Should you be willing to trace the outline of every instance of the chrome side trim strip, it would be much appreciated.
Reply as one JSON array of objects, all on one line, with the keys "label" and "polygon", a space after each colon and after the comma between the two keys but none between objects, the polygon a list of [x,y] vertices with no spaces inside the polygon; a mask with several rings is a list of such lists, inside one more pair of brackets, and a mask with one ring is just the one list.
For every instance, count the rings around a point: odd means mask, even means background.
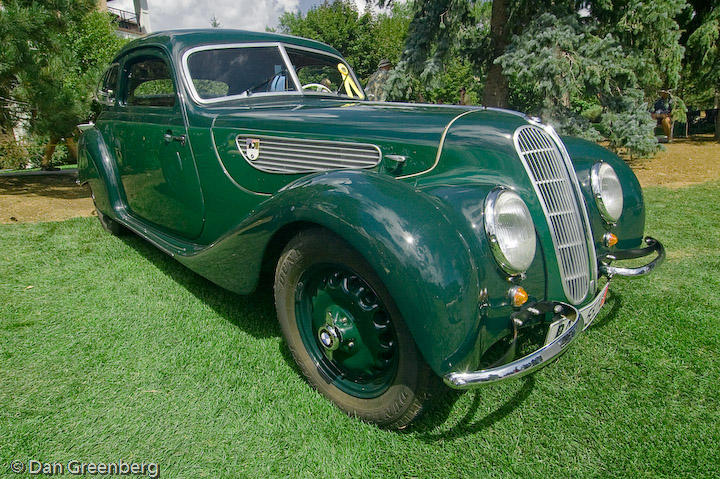
[{"label": "chrome side trim strip", "polygon": [[427,173],[435,169],[439,162],[441,156],[445,141],[447,135],[450,128],[457,120],[466,115],[483,110],[477,109],[471,109],[460,114],[455,117],[448,123],[443,132],[441,138],[438,148],[435,160],[431,167],[423,171],[406,175],[396,177],[396,179],[402,179],[414,177],[422,175]]}]

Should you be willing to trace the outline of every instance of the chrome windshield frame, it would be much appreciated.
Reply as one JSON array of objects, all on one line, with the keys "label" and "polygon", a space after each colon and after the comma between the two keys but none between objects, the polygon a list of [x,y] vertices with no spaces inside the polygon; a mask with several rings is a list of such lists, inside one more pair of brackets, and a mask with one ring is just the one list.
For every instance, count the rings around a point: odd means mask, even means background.
[{"label": "chrome windshield frame", "polygon": [[[190,48],[183,52],[181,59],[181,75],[187,91],[194,102],[200,105],[210,105],[234,100],[273,96],[312,96],[329,97],[344,100],[358,101],[366,98],[364,91],[353,70],[342,57],[322,50],[280,42],[250,42],[248,43],[224,43],[203,45]],[[192,80],[188,65],[189,58],[192,54],[202,51],[247,48],[256,48],[258,47],[274,47],[278,49],[292,80],[295,90],[282,92],[258,92],[251,95],[243,94],[204,99],[198,93]],[[363,98],[356,98],[345,95],[331,95],[326,93],[303,91],[296,70],[289,57],[286,48],[307,51],[327,56],[336,59],[347,67],[353,80],[363,94]]]}]

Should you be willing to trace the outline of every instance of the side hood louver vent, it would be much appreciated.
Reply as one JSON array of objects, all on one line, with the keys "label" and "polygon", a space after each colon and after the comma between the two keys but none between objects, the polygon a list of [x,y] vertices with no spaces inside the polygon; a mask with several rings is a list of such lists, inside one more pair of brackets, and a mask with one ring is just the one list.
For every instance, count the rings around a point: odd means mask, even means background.
[{"label": "side hood louver vent", "polygon": [[369,144],[278,137],[270,136],[255,136],[239,135],[236,139],[237,146],[245,160],[256,169],[269,173],[288,174],[311,173],[339,169],[363,169],[372,168],[378,165],[382,157],[381,152],[377,146]]}]

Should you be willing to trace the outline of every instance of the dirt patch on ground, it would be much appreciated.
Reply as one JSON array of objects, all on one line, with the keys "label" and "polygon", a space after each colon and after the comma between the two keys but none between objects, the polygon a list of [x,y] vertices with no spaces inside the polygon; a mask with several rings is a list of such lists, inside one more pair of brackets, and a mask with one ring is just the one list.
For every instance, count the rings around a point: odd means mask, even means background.
[{"label": "dirt patch on ground", "polygon": [[[0,176],[0,223],[58,221],[74,217],[94,215],[94,207],[88,187],[76,185],[74,175],[40,175],[38,176]],[[711,135],[693,137],[689,139],[677,139],[671,144],[665,145],[667,150],[657,154],[654,158],[634,160],[629,162],[643,187],[654,186],[662,186],[674,188],[720,179],[720,143],[715,142]]]},{"label": "dirt patch on ground", "polygon": [[716,142],[711,135],[698,135],[688,139],[682,138],[676,139],[670,144],[665,144],[666,151],[660,152],[653,158],[628,161],[643,187],[652,186],[662,186],[674,188],[720,179],[720,143]]},{"label": "dirt patch on ground", "polygon": [[75,177],[71,175],[48,175],[46,176],[0,176],[0,223],[59,221],[78,216],[90,216],[94,214],[94,207],[88,186],[80,186],[75,183]]}]

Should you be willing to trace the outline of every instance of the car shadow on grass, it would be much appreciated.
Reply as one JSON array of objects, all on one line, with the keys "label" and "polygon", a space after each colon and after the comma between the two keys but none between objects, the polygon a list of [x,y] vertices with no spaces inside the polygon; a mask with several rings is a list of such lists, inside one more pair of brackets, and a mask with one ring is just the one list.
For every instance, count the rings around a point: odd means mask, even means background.
[{"label": "car shadow on grass", "polygon": [[[275,315],[272,285],[265,281],[260,284],[256,292],[249,295],[241,295],[230,292],[193,272],[133,233],[121,237],[122,241],[150,262],[160,271],[210,307],[221,317],[256,338],[280,337],[281,333]],[[402,434],[411,434],[428,443],[451,440],[475,434],[490,427],[513,412],[530,396],[535,385],[534,374],[521,379],[523,385],[500,406],[480,419],[473,420],[484,398],[482,390],[462,392],[443,387],[429,405],[427,412],[408,428],[398,432]],[[622,296],[616,292],[608,297],[608,304],[612,307],[590,326],[589,330],[603,328],[614,318],[622,305]],[[472,395],[472,401],[464,416],[448,429],[444,427],[456,403],[464,395]],[[302,377],[302,373],[296,364],[286,343],[282,341],[279,347],[280,353],[296,374]]]},{"label": "car shadow on grass", "polygon": [[598,316],[591,324],[588,328],[587,331],[599,330],[604,328],[610,324],[614,320],[621,308],[623,303],[623,298],[621,294],[613,292],[612,286],[607,298],[606,303]]},{"label": "car shadow on grass", "polygon": [[249,295],[240,295],[229,291],[215,284],[190,270],[143,239],[131,233],[120,236],[121,240],[150,262],[160,271],[179,285],[184,288],[209,307],[221,317],[245,332],[256,338],[267,338],[280,336],[280,329],[275,316],[273,295],[271,286],[261,283],[256,291]]},{"label": "car shadow on grass", "polygon": [[[473,391],[461,392],[449,389],[440,396],[430,411],[407,429],[407,433],[414,433],[417,437],[426,442],[431,443],[456,439],[475,434],[492,426],[516,410],[530,395],[535,386],[536,380],[534,374],[521,379],[523,385],[509,398],[501,405],[485,416],[477,420],[473,419],[484,400],[488,400],[483,393],[483,388]],[[623,304],[623,299],[620,293],[611,292],[608,296],[607,303],[596,320],[589,326],[588,331],[605,328],[615,319]],[[440,426],[445,424],[456,402],[464,394],[472,395],[472,401],[464,416],[448,429]]]},{"label": "car shadow on grass", "polygon": [[[408,428],[406,432],[411,433],[424,442],[431,443],[456,439],[475,434],[492,426],[516,410],[530,395],[535,386],[535,379],[532,375],[521,379],[522,385],[515,394],[508,398],[505,402],[488,414],[477,420],[473,420],[484,399],[483,390],[462,392],[448,389],[435,404],[431,410]],[[439,426],[446,424],[448,418],[457,400],[464,395],[472,395],[472,401],[464,416],[458,420],[455,425],[448,428]]]}]

